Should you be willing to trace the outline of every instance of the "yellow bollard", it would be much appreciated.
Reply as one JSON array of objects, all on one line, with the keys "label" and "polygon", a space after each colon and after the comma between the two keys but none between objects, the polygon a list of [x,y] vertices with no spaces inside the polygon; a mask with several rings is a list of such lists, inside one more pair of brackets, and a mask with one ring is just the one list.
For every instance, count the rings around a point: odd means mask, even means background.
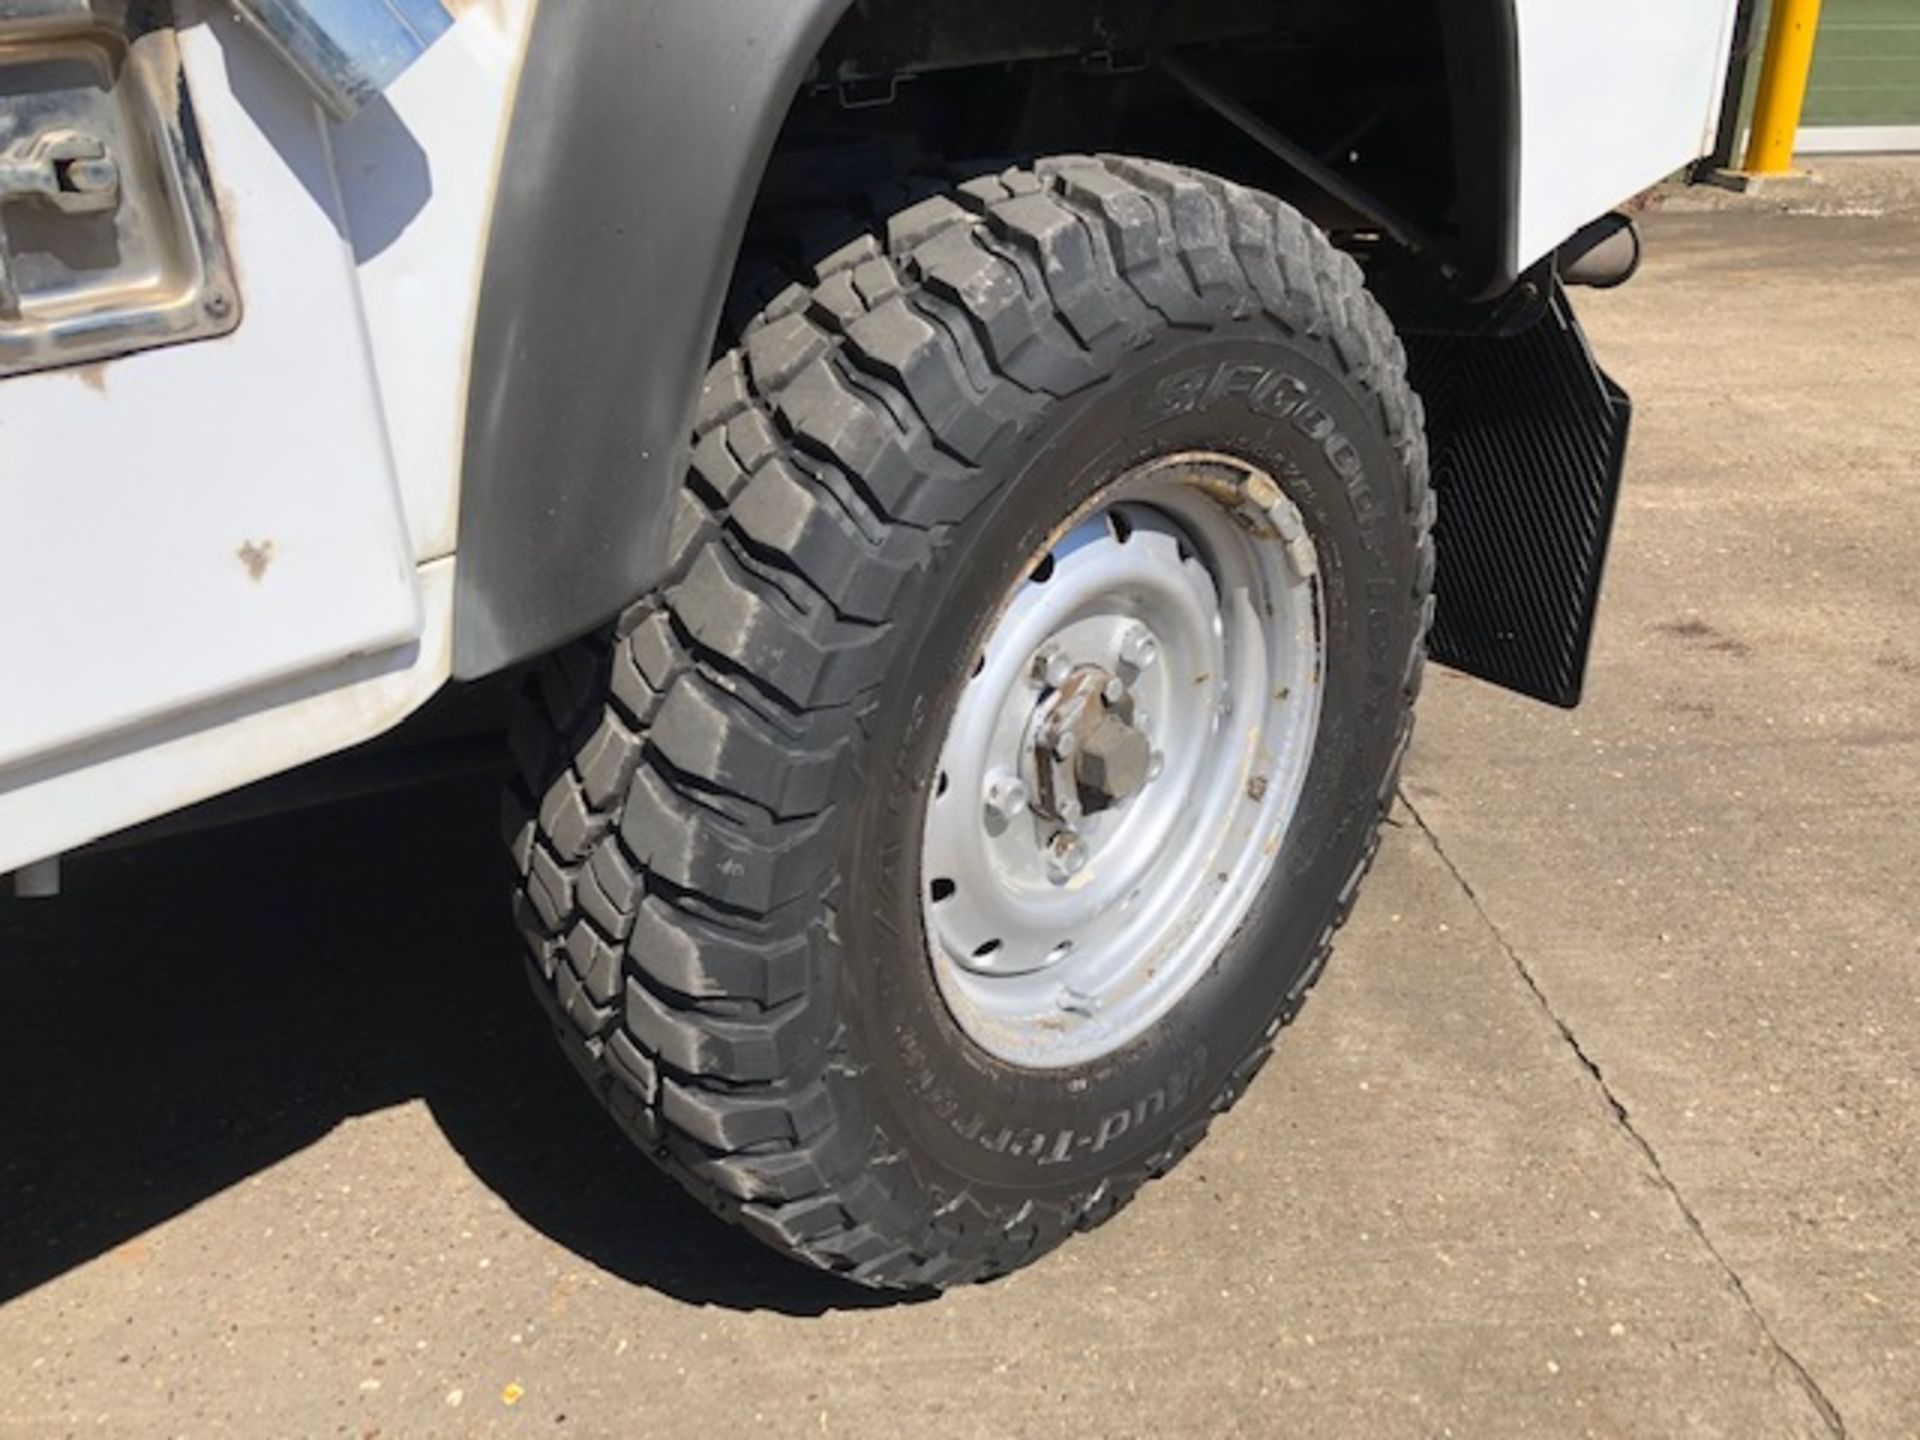
[{"label": "yellow bollard", "polygon": [[1793,151],[1805,97],[1820,12],[1820,0],[1774,0],[1744,167],[1747,176],[1791,174]]}]

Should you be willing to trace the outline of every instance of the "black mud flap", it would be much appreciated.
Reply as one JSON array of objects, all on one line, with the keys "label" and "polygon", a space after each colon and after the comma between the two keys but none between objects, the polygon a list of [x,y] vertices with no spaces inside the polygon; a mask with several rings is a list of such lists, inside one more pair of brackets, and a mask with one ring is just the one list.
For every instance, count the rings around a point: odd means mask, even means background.
[{"label": "black mud flap", "polygon": [[1520,693],[1570,709],[1580,698],[1603,567],[1622,474],[1630,416],[1630,398],[1597,365],[1564,291],[1556,282],[1522,328],[1498,327],[1475,334],[1409,334],[1410,379],[1425,403],[1437,513],[1436,611],[1429,643],[1432,659]]}]

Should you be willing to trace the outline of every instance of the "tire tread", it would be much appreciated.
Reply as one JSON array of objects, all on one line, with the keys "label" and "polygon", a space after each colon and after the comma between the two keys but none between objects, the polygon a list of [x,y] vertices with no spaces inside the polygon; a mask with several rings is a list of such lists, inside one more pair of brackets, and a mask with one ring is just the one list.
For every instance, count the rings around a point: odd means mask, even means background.
[{"label": "tire tread", "polygon": [[1065,1204],[991,1215],[970,1195],[931,1195],[859,1114],[858,1078],[833,1011],[835,961],[828,893],[835,788],[893,654],[893,603],[993,485],[980,460],[1059,398],[1091,384],[1161,327],[1214,326],[1262,313],[1290,333],[1323,338],[1330,355],[1373,400],[1404,477],[1407,522],[1420,555],[1411,607],[1430,615],[1433,513],[1420,401],[1406,383],[1404,350],[1355,263],[1288,206],[1230,182],[1156,161],[1065,156],[932,189],[894,186],[891,212],[801,270],[742,271],[759,304],[702,388],[669,579],[606,634],[558,652],[532,678],[511,735],[517,776],[502,807],[532,979],[571,1057],[630,1135],[705,1202],[780,1249],[870,1285],[944,1285],[1001,1274],[1120,1210],[1148,1179],[1167,1173],[1244,1090],[1317,979],[1377,845],[1409,733],[1424,651],[1417,635],[1406,657],[1394,757],[1377,793],[1370,838],[1297,985],[1205,1112],[1138,1165]]}]

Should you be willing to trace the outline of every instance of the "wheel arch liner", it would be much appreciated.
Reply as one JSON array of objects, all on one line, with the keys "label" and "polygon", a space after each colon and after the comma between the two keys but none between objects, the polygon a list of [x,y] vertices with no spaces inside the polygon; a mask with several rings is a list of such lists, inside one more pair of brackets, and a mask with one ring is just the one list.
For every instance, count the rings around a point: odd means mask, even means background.
[{"label": "wheel arch liner", "polygon": [[[659,580],[695,402],[748,212],[792,97],[851,0],[735,0],[725,7],[640,0],[549,0],[537,10],[502,162],[472,350],[460,499],[453,657],[454,676],[475,679],[549,650],[608,618]],[[1517,87],[1512,0],[1478,0],[1447,12],[1448,87],[1456,108],[1456,155],[1471,223],[1462,239],[1463,279],[1474,292],[1495,294],[1513,281]]]},{"label": "wheel arch liner", "polygon": [[850,0],[733,0],[725,6],[630,0],[547,0],[537,11],[503,157],[471,355],[456,574],[454,674],[469,679],[543,652],[605,620],[659,579],[693,410],[745,222],[778,130],[809,65]]}]

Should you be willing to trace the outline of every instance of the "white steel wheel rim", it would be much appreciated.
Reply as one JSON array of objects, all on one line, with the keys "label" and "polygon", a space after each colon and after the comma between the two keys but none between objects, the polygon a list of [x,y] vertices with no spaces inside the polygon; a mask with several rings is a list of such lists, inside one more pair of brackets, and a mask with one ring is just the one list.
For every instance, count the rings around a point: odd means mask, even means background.
[{"label": "white steel wheel rim", "polygon": [[1147,1031],[1190,991],[1249,913],[1274,865],[1303,788],[1320,722],[1324,660],[1321,586],[1315,550],[1298,510],[1265,471],[1227,455],[1186,452],[1132,470],[1061,527],[1006,598],[951,715],[931,787],[919,857],[922,912],[934,974],[953,1019],[975,1043],[1002,1060],[1034,1069],[1084,1065],[1116,1052]]}]

